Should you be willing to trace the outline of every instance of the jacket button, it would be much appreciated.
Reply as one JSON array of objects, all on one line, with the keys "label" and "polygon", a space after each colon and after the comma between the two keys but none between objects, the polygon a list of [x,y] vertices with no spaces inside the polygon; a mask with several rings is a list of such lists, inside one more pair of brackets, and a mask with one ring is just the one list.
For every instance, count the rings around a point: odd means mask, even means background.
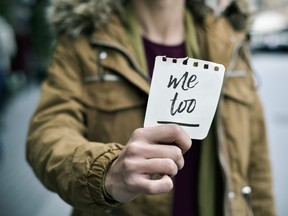
[{"label": "jacket button", "polygon": [[109,214],[113,211],[110,209],[106,209],[103,211],[107,214]]},{"label": "jacket button", "polygon": [[249,197],[251,193],[252,190],[250,186],[244,186],[241,191],[242,195],[245,197]]},{"label": "jacket button", "polygon": [[229,192],[228,193],[228,198],[230,199],[234,199],[235,197],[235,192],[231,191]]},{"label": "jacket button", "polygon": [[100,60],[103,60],[107,58],[107,52],[103,51],[101,51],[100,50],[99,55]]}]

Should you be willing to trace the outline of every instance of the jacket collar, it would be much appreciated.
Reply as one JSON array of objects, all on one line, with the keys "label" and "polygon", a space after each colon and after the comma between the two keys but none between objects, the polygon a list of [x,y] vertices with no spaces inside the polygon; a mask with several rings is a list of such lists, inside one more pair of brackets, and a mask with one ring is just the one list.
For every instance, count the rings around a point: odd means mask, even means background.
[{"label": "jacket collar", "polygon": [[[145,92],[149,93],[150,79],[145,73],[135,58],[135,50],[129,40],[123,27],[115,16],[111,17],[111,21],[105,27],[100,30],[93,33],[90,38],[90,43],[92,46],[96,46],[101,49],[106,49],[109,56],[112,50],[117,52],[122,55],[115,55],[115,53],[101,62],[103,66],[117,71],[120,75],[124,77],[132,83],[137,86]],[[117,59],[117,65],[114,64]],[[118,69],[121,68],[121,70]]]},{"label": "jacket collar", "polygon": [[[123,5],[130,1],[126,0],[89,0],[85,1],[81,0],[54,0],[47,9],[47,19],[53,33],[57,35],[63,33],[77,38],[81,34],[87,34],[98,30],[110,22],[112,15],[117,15],[118,19],[122,19],[124,14],[124,9]],[[223,13],[224,15],[228,17],[232,25],[236,30],[243,30],[248,27],[251,13],[250,5],[248,0],[233,0]],[[200,0],[187,0],[186,3],[188,8],[190,8],[195,17],[196,22],[201,22],[207,15],[207,14],[212,12],[212,9],[206,6]]]},{"label": "jacket collar", "polygon": [[[116,51],[122,54],[121,56],[123,64],[120,64],[125,67],[124,71],[122,67],[120,71],[113,62],[113,58],[108,58],[102,63],[108,67],[114,67],[113,70],[118,72],[144,91],[148,93],[150,80],[141,64],[139,64],[139,60],[136,56],[137,50],[132,42],[136,36],[134,34],[132,38],[128,36],[125,29],[127,26],[123,25],[122,21],[117,18],[117,16],[112,16],[109,23],[104,26],[99,30],[94,32],[91,36],[90,42],[93,45],[107,49]],[[205,18],[203,25],[197,25],[196,30],[201,49],[199,58],[200,58],[224,64],[228,69],[230,63],[231,57],[237,44],[245,39],[245,33],[234,30],[236,29],[231,29],[228,21],[222,17],[216,17],[211,14]],[[219,50],[223,50],[222,55],[219,55]],[[225,32],[226,37],[223,37],[223,32]],[[222,29],[220,31],[216,29]]]}]

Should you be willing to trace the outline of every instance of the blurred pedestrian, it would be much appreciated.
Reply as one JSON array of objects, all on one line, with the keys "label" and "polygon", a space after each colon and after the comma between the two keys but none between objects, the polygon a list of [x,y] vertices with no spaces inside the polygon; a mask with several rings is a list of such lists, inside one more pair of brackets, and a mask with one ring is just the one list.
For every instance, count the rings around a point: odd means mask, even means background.
[{"label": "blurred pedestrian", "polygon": [[7,77],[10,72],[11,68],[11,62],[12,58],[16,53],[17,48],[15,40],[15,36],[14,31],[10,24],[8,23],[4,17],[0,16],[0,96],[1,106],[5,95],[6,88],[5,85],[5,77]]}]

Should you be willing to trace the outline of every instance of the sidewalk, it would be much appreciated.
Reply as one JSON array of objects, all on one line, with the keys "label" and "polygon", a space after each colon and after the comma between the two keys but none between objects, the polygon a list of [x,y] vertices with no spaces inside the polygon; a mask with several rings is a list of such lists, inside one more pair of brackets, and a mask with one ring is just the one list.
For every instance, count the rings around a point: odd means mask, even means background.
[{"label": "sidewalk", "polygon": [[40,92],[39,91],[39,85],[35,84],[31,84],[20,89],[18,93],[9,98],[5,106],[0,114],[0,183],[0,195],[1,193],[0,202],[1,215],[10,216],[69,216],[72,208],[65,203],[55,194],[44,188],[37,179],[26,161],[25,154],[25,141],[28,128],[27,127],[31,116],[35,109]]}]

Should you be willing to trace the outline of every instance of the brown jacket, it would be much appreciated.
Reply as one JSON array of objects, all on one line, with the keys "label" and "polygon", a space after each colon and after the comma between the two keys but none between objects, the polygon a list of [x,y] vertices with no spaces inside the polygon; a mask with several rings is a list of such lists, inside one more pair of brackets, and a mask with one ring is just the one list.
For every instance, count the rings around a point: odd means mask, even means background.
[{"label": "brown jacket", "polygon": [[[142,127],[148,95],[150,81],[135,58],[135,50],[126,35],[123,20],[119,18],[121,11],[112,16],[109,8],[121,7],[118,1],[100,1],[94,0],[86,4],[86,10],[96,7],[92,11],[94,24],[87,25],[77,25],[77,17],[69,16],[65,19],[61,10],[68,10],[69,6],[64,7],[61,3],[71,4],[70,9],[74,7],[72,15],[81,14],[81,10],[75,6],[78,1],[63,1],[57,0],[50,13],[60,16],[51,20],[59,35],[55,46],[47,79],[43,84],[41,100],[31,122],[27,145],[27,157],[37,176],[47,188],[58,193],[63,199],[75,208],[74,215],[96,216],[115,215],[170,215],[172,193],[153,196],[141,196],[130,203],[120,205],[106,194],[103,185],[105,174],[109,166],[120,153],[134,129]],[[224,185],[223,209],[225,215],[275,215],[272,191],[271,174],[263,116],[250,65],[245,33],[231,27],[232,21],[223,16],[216,18],[204,7],[198,7],[195,16],[201,58],[224,64],[226,68],[225,83],[215,119],[216,137],[213,141],[218,150],[217,154],[222,172]],[[63,18],[67,26],[63,27]],[[226,15],[231,17],[229,10]]]}]

